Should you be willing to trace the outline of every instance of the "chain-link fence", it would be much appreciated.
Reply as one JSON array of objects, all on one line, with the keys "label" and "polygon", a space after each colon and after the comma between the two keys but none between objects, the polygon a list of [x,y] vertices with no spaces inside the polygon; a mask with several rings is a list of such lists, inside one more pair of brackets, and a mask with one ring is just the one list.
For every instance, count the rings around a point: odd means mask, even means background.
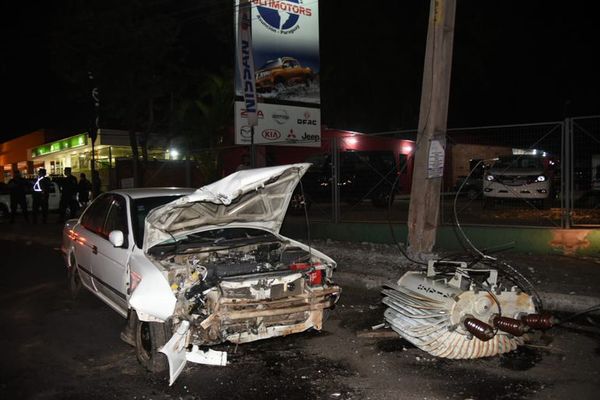
[{"label": "chain-link fence", "polygon": [[458,219],[461,223],[542,226],[560,227],[562,223],[561,202],[560,194],[562,189],[561,164],[563,148],[564,122],[549,122],[544,123],[451,129],[447,133],[446,161],[440,214],[442,223],[451,224]]},{"label": "chain-link fence", "polygon": [[409,156],[412,149],[412,141],[389,137],[379,137],[364,135],[349,134],[328,138],[329,142],[322,146],[328,150],[312,156],[307,159],[313,165],[302,180],[302,187],[311,218],[316,220],[382,222],[388,219],[406,221],[408,209],[408,195],[410,188],[411,168]]},{"label": "chain-link fence", "polygon": [[570,211],[568,215],[567,226],[578,227],[596,226],[600,225],[600,116],[567,119],[567,137],[566,144],[569,149],[568,156],[565,160],[569,168],[566,178],[567,206]]},{"label": "chain-link fence", "polygon": [[[600,225],[600,116],[574,118],[553,122],[449,129],[446,136],[446,158],[440,206],[440,223],[454,224],[457,218],[461,224],[551,227],[562,227]],[[351,135],[329,138],[324,151],[307,159],[314,164],[302,181],[311,219],[337,222],[346,221],[403,223],[407,222],[412,174],[412,155],[416,132],[396,132],[380,136],[362,135]]]}]

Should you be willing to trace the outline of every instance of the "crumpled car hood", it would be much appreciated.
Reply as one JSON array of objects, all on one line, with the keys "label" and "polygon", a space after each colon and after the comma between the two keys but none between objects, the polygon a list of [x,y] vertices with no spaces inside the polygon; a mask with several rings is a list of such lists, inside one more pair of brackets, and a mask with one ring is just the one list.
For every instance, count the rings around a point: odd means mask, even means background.
[{"label": "crumpled car hood", "polygon": [[275,233],[279,232],[292,195],[297,184],[309,167],[309,163],[294,164],[238,171],[218,181],[200,188],[191,194],[152,210],[146,218],[143,248],[144,252],[157,244],[193,233],[224,227],[251,227],[263,229]]}]

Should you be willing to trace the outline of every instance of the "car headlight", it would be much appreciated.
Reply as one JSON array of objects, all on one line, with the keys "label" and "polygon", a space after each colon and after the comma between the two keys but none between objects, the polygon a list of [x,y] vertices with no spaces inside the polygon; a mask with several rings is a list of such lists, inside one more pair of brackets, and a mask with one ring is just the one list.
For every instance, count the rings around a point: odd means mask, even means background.
[{"label": "car headlight", "polygon": [[493,175],[486,175],[486,180],[491,181],[493,181],[495,179]]},{"label": "car headlight", "polygon": [[546,177],[543,175],[541,175],[537,177],[536,180],[538,182],[542,182],[546,181]]}]

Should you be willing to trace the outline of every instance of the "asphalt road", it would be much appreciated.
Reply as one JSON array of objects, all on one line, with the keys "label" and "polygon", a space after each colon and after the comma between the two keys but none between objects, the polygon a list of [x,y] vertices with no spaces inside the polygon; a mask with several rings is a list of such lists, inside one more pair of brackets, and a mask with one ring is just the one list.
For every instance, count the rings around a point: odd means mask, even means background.
[{"label": "asphalt road", "polygon": [[[575,329],[555,328],[529,346],[504,356],[485,359],[458,361],[436,359],[395,337],[366,338],[358,334],[383,320],[378,287],[369,289],[353,273],[339,273],[344,292],[338,306],[330,315],[323,332],[312,332],[242,345],[220,345],[217,349],[228,351],[230,364],[224,368],[189,364],[172,387],[168,386],[167,376],[148,373],[137,363],[133,349],[118,339],[125,320],[86,291],[74,302],[66,290],[65,272],[57,245],[58,226],[44,228],[50,237],[31,234],[31,240],[0,240],[1,269],[4,275],[0,282],[0,341],[4,353],[0,359],[0,399],[369,399],[554,399],[563,398],[596,399],[600,388],[600,336],[597,329]],[[12,229],[3,223],[0,228],[4,234]]]}]

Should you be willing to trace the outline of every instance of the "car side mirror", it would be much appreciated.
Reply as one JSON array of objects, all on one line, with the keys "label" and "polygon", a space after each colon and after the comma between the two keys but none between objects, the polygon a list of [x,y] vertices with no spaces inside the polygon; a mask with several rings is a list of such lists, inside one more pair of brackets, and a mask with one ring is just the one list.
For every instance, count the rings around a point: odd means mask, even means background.
[{"label": "car side mirror", "polygon": [[124,235],[122,231],[118,230],[114,230],[109,233],[109,240],[111,244],[115,247],[122,247],[124,243]]}]

